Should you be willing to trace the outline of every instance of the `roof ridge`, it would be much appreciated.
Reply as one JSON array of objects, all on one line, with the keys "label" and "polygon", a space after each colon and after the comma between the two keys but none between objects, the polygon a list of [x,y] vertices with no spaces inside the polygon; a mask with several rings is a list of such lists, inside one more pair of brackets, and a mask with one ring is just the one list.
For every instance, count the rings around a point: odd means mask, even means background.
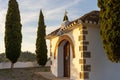
[{"label": "roof ridge", "polygon": [[87,13],[79,18],[76,19],[72,21],[65,27],[63,29],[59,28],[49,34],[48,33],[48,37],[50,35],[56,35],[60,30],[63,31],[64,31],[72,27],[78,23],[82,23],[80,22],[86,23],[95,24],[99,24],[99,11],[98,10],[94,10],[92,11],[88,13]]}]

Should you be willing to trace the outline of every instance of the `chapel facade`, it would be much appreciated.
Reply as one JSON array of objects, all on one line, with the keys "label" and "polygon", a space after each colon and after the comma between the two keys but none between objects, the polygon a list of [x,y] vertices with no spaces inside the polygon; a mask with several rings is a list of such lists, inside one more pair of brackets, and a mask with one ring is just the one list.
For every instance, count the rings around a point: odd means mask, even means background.
[{"label": "chapel facade", "polygon": [[[106,56],[103,48],[101,39],[100,34],[99,14],[99,11],[92,11],[75,20],[71,21],[70,21],[67,19],[64,20],[60,27],[56,30],[47,35],[46,38],[50,40],[50,49],[51,67],[51,72],[57,77],[67,77],[71,80],[116,80],[120,79],[120,75],[119,77],[120,71],[120,64],[113,63],[108,60]],[[67,16],[67,14],[64,15]]]}]

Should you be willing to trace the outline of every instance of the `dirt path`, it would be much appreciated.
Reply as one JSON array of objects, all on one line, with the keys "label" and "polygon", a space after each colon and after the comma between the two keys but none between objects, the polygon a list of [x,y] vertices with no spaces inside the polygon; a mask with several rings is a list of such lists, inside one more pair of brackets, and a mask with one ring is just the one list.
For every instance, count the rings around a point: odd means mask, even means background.
[{"label": "dirt path", "polygon": [[40,75],[41,74],[37,74],[35,73],[44,72],[49,72],[49,68],[41,67],[43,68],[19,68],[11,70],[12,69],[0,69],[0,80],[49,80],[51,79],[47,79]]}]

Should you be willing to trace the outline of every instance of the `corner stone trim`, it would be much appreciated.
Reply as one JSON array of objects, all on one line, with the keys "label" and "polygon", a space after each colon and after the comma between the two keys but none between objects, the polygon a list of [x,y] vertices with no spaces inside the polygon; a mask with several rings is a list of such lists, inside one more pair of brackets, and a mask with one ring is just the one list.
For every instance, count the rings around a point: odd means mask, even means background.
[{"label": "corner stone trim", "polygon": [[87,27],[85,26],[81,27],[80,26],[79,30],[87,29]]},{"label": "corner stone trim", "polygon": [[81,27],[79,28],[80,32],[79,38],[80,44],[79,49],[81,57],[80,56],[79,62],[81,66],[79,67],[81,68],[80,75],[80,79],[88,79],[89,80],[89,74],[91,71],[91,65],[89,64],[87,64],[87,62],[91,57],[91,53],[92,52],[88,51],[89,40],[88,42],[87,39],[88,31],[86,26]]},{"label": "corner stone trim", "polygon": [[89,45],[89,42],[87,41],[83,41],[79,44],[84,45]]},{"label": "corner stone trim", "polygon": [[81,52],[81,57],[84,58],[91,58],[91,53],[89,52]]},{"label": "corner stone trim", "polygon": [[84,40],[86,40],[86,36],[84,35],[80,35],[79,37],[79,41]]},{"label": "corner stone trim", "polygon": [[89,72],[80,72],[80,79],[89,79]]},{"label": "corner stone trim", "polygon": [[80,51],[84,50],[82,51],[87,51],[87,46],[80,46],[79,49]]},{"label": "corner stone trim", "polygon": [[91,71],[91,65],[81,65],[81,70],[84,71]]},{"label": "corner stone trim", "polygon": [[89,32],[84,30],[79,33],[81,34],[89,34],[87,33]]},{"label": "corner stone trim", "polygon": [[86,59],[79,59],[79,63],[82,64],[86,64]]}]

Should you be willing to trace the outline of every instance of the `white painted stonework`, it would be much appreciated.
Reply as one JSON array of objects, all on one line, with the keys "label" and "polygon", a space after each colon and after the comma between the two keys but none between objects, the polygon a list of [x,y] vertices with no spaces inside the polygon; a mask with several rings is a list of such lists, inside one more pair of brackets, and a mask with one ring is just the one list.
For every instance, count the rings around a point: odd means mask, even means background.
[{"label": "white painted stonework", "polygon": [[[95,22],[89,21],[90,23],[87,22],[86,24],[84,21],[84,23],[78,20],[78,23],[74,24],[71,24],[74,26],[72,26],[73,28],[68,30],[71,30],[69,31],[64,33],[58,36],[52,36],[49,38],[51,46],[50,50],[51,54],[51,72],[57,77],[64,77],[64,63],[63,65],[64,58],[63,60],[64,52],[63,47],[67,41],[68,40],[65,40],[61,41],[59,45],[58,45],[56,49],[56,44],[58,44],[59,40],[63,37],[61,36],[66,36],[70,38],[74,46],[74,52],[75,56],[74,58],[72,46],[70,43],[70,80],[120,80],[120,64],[118,63],[113,63],[107,59],[107,55],[106,57],[104,50],[102,46],[102,42],[100,36],[100,25]],[[84,40],[79,40],[79,37],[82,35],[83,38],[85,36],[85,41],[87,41],[90,43],[87,46],[87,48],[87,49],[80,50],[80,46],[86,46],[85,44],[81,44]],[[82,57],[82,52],[90,52],[90,54],[89,58],[86,58]],[[90,65],[90,66],[88,69],[87,67],[88,71],[83,70],[81,66],[84,65]],[[85,59],[85,63],[80,63],[80,59]],[[87,27],[86,28],[85,30],[88,32],[84,33],[80,33],[84,31],[83,27]],[[80,73],[87,73],[87,75],[83,75]]]}]

